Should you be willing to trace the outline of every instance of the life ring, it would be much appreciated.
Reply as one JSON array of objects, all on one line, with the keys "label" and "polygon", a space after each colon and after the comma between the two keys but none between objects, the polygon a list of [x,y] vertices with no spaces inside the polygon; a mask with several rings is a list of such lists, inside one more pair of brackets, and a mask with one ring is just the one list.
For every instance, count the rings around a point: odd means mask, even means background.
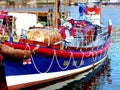
[{"label": "life ring", "polygon": [[95,15],[97,11],[97,8],[95,4],[93,7],[94,8],[88,8],[90,7],[86,6],[86,14],[89,15]]},{"label": "life ring", "polygon": [[108,34],[111,35],[112,33],[112,23],[111,19],[109,19],[108,26]]},{"label": "life ring", "polygon": [[[66,23],[65,22],[61,28],[61,34],[64,40],[68,42],[71,42],[74,38],[74,27],[70,24],[72,23],[67,22]],[[66,33],[65,32],[66,29],[69,29],[70,31],[70,37],[67,37]]]}]

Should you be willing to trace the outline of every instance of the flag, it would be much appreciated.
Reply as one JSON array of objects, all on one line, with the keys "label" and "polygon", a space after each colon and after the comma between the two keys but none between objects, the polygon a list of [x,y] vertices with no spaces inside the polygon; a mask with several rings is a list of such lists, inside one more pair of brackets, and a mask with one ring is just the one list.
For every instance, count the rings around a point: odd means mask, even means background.
[{"label": "flag", "polygon": [[27,58],[29,59],[24,59],[23,61],[23,65],[27,65],[32,63],[31,60],[31,58]]}]

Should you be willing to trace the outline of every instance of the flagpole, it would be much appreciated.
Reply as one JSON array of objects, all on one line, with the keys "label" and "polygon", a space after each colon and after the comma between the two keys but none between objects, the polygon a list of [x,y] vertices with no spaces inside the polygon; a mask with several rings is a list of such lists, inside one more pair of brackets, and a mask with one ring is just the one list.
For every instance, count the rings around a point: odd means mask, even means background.
[{"label": "flagpole", "polygon": [[58,28],[57,20],[58,18],[58,0],[55,0],[55,24],[56,26],[54,27]]}]

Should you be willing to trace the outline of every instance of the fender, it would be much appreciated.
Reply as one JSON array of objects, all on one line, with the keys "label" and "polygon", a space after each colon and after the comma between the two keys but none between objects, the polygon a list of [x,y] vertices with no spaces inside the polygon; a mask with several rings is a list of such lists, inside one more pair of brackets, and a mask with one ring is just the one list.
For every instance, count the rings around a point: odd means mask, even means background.
[{"label": "fender", "polygon": [[108,26],[108,34],[111,35],[112,33],[112,23],[111,19],[109,19]]}]

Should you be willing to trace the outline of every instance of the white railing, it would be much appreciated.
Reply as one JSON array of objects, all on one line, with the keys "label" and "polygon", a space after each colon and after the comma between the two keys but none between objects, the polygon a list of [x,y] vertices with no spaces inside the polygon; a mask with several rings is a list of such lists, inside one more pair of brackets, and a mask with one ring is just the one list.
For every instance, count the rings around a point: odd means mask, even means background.
[{"label": "white railing", "polygon": [[[94,46],[95,47],[99,48],[104,46],[108,41],[109,35],[108,36],[108,31],[106,30],[98,29],[97,31],[97,35],[95,36],[94,33],[96,32],[93,31],[91,35],[87,35],[87,34],[82,32],[81,30],[80,32],[80,28],[75,28],[75,35],[74,42],[69,43],[68,46],[70,46],[74,45],[74,47],[79,48],[83,47],[88,48],[89,47],[93,47],[94,50]],[[96,37],[95,41],[94,39]],[[73,43],[75,44],[70,44]]]}]

